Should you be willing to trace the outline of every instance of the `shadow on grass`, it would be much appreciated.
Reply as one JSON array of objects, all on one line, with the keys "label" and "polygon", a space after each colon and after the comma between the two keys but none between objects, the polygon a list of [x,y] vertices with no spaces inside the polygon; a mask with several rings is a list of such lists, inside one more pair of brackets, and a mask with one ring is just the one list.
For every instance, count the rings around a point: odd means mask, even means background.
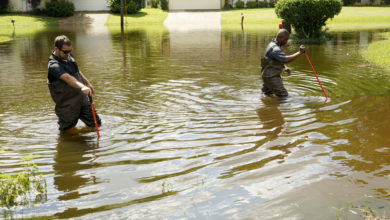
[{"label": "shadow on grass", "polygon": [[127,17],[130,17],[137,18],[143,17],[149,14],[146,12],[139,12],[135,14],[128,14]]}]

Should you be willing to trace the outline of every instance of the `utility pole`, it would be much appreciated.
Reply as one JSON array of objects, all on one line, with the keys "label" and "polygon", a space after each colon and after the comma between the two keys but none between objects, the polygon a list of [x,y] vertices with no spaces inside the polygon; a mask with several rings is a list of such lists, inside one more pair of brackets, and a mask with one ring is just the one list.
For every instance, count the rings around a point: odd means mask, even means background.
[{"label": "utility pole", "polygon": [[121,29],[123,30],[124,25],[123,18],[124,3],[124,0],[121,0]]}]

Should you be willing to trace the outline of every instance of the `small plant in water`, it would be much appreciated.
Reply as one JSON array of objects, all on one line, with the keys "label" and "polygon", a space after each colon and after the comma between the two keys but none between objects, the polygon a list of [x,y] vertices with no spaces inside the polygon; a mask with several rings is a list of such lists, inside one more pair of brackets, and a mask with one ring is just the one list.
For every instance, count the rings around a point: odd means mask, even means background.
[{"label": "small plant in water", "polygon": [[9,209],[15,206],[20,206],[18,205],[27,206],[32,202],[36,203],[46,199],[47,195],[47,186],[46,181],[41,174],[36,173],[38,169],[35,163],[30,162],[32,155],[23,158],[24,165],[24,171],[16,174],[10,174],[0,173],[0,205]]},{"label": "small plant in water", "polygon": [[348,207],[344,207],[338,208],[333,207],[336,211],[336,219],[338,220],[351,219],[348,217],[354,217],[354,219],[371,220],[387,220],[385,212],[381,215],[377,213],[378,212],[374,210],[370,207],[365,205],[357,205],[349,204]]}]

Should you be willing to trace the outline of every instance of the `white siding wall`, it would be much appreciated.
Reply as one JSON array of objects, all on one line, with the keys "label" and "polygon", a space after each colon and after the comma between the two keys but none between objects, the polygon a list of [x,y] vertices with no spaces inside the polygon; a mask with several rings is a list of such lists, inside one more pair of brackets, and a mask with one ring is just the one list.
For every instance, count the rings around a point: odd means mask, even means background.
[{"label": "white siding wall", "polygon": [[75,11],[108,11],[110,10],[107,4],[106,0],[68,0],[74,3],[75,7]]},{"label": "white siding wall", "polygon": [[[106,0],[67,0],[74,3],[75,7],[75,11],[109,11],[109,7],[107,7],[107,3]],[[31,8],[27,1],[28,0],[10,0],[10,10],[13,12],[26,12],[31,10]],[[41,3],[40,8],[42,8],[45,6],[45,2],[49,2],[51,0],[41,0]]]},{"label": "white siding wall", "polygon": [[219,0],[169,0],[169,10],[208,10],[212,9],[213,10],[217,9],[217,10],[221,9],[221,1]]},{"label": "white siding wall", "polygon": [[[11,0],[9,1],[10,11],[13,12],[26,12],[31,10],[30,4],[26,1],[28,0]],[[49,0],[41,0],[41,3],[39,7],[38,5],[38,8],[42,8],[44,7],[46,2],[51,1]]]}]

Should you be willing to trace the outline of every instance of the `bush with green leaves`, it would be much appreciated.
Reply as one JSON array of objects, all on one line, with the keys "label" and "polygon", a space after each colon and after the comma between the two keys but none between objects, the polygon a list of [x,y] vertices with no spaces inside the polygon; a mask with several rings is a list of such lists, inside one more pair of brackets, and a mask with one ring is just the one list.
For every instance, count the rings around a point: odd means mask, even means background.
[{"label": "bush with green leaves", "polygon": [[276,3],[274,0],[270,0],[268,4],[270,8],[274,8]]},{"label": "bush with green leaves", "polygon": [[139,5],[135,2],[134,1],[130,1],[127,5],[127,13],[129,14],[133,14],[137,13],[140,9]]},{"label": "bush with green leaves", "polygon": [[291,24],[295,31],[297,38],[301,39],[305,39],[320,38],[324,36],[324,32],[323,28],[326,24],[326,21],[331,18],[340,13],[342,6],[342,2],[339,0],[279,0],[275,7],[275,11],[278,17],[282,19]]},{"label": "bush with green leaves", "polygon": [[233,8],[232,4],[231,4],[227,1],[225,1],[224,8],[225,9],[232,9]]},{"label": "bush with green leaves", "polygon": [[168,10],[168,1],[166,0],[162,0],[160,1],[161,7],[161,9],[164,10]]},{"label": "bush with green leaves", "polygon": [[0,0],[0,13],[4,13],[8,11],[7,10],[9,5],[9,0]]},{"label": "bush with green leaves", "polygon": [[243,1],[239,0],[240,1],[237,1],[235,5],[236,5],[236,8],[244,8],[245,4]]},{"label": "bush with green leaves", "polygon": [[10,208],[14,206],[21,205],[28,205],[32,199],[35,202],[41,201],[46,198],[47,192],[47,186],[46,181],[41,174],[37,174],[38,169],[36,164],[30,162],[32,155],[23,158],[24,163],[24,171],[16,174],[10,174],[0,173],[0,205],[4,207]]},{"label": "bush with green leaves", "polygon": [[359,1],[355,0],[343,0],[343,5],[346,6],[351,6],[355,4],[355,3]]},{"label": "bush with green leaves", "polygon": [[43,12],[47,15],[53,17],[68,17],[73,15],[74,13],[75,8],[73,3],[65,0],[52,0],[51,2],[47,2],[45,8]]},{"label": "bush with green leaves", "polygon": [[[127,11],[128,14],[134,14],[138,12],[141,9],[142,5],[142,0],[125,0],[126,2],[124,10]],[[121,9],[121,0],[107,0],[107,4],[110,9],[113,13],[120,13]]]},{"label": "bush with green leaves", "polygon": [[34,13],[35,12],[38,10],[38,6],[41,4],[41,0],[27,0],[27,1],[30,5]]},{"label": "bush with green leaves", "polygon": [[150,0],[149,4],[150,4],[152,8],[158,8],[159,6],[159,0]]},{"label": "bush with green leaves", "polygon": [[259,1],[258,4],[258,8],[268,8],[268,2],[266,1]]},{"label": "bush with green leaves", "polygon": [[246,7],[249,8],[257,8],[257,2],[255,1],[247,1],[246,3]]}]

